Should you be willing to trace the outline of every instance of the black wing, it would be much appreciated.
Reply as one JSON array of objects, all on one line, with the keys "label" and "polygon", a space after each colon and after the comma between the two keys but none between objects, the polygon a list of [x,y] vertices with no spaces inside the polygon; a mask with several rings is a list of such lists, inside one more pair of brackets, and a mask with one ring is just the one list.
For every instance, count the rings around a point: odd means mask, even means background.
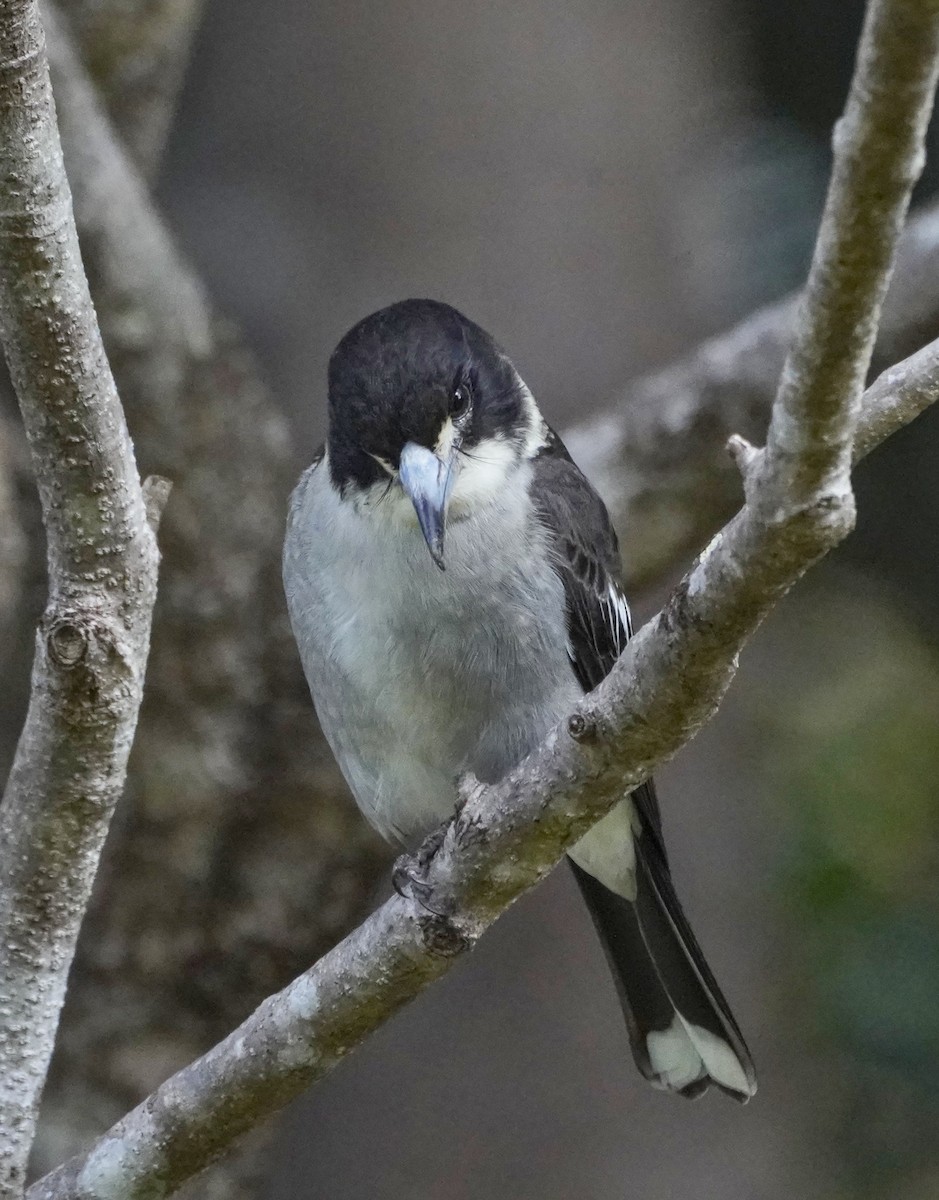
[{"label": "black wing", "polygon": [[[599,933],[618,984],[636,1061],[643,1074],[659,1086],[671,1087],[690,1098],[702,1094],[711,1082],[744,1103],[755,1090],[755,1074],[746,1044],[685,917],[671,882],[654,785],[650,779],[631,794],[640,820],[640,836],[635,839],[637,896],[634,904],[573,864],[575,875]],[[632,633],[628,608],[619,583],[619,556],[616,536],[603,502],[570,458],[560,439],[552,432],[536,461],[533,497],[552,542],[556,569],[562,581],[566,599],[569,656],[576,676],[584,690],[593,690],[609,672]],[[701,1073],[681,1086],[669,1082],[652,1059],[652,1037],[673,1029],[677,1015],[725,1046],[739,1070],[727,1070],[727,1062],[700,1055]],[[693,1056],[700,1049],[689,1033]]]},{"label": "black wing", "polygon": [[[593,690],[609,673],[632,634],[631,615],[619,580],[620,564],[617,536],[603,501],[569,455],[565,445],[553,430],[549,430],[546,444],[535,459],[532,496],[541,519],[551,538],[555,568],[562,582],[566,601],[568,652],[575,675],[585,692]],[[650,829],[661,852],[665,858],[659,807],[651,780],[632,793],[641,817]]]}]

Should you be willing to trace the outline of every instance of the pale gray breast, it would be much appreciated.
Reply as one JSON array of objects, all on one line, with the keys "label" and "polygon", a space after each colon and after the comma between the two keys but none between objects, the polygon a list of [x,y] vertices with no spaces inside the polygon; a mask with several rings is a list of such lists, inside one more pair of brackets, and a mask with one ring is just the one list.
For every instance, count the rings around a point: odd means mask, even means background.
[{"label": "pale gray breast", "polygon": [[445,573],[435,567],[407,508],[394,501],[358,512],[334,494],[323,467],[308,471],[294,495],[285,548],[285,584],[292,623],[323,729],[363,811],[385,835],[409,838],[421,835],[453,810],[456,777],[468,769],[484,780],[499,778],[542,738],[575,700],[579,691],[567,658],[563,588],[549,564],[542,533],[529,518],[526,467],[520,467],[495,502],[448,527]]}]

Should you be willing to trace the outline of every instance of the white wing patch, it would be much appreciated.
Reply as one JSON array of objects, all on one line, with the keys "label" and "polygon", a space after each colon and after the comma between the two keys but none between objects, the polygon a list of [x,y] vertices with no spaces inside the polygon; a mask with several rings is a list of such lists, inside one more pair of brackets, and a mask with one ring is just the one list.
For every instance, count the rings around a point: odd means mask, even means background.
[{"label": "white wing patch", "polygon": [[621,654],[632,632],[631,618],[627,602],[621,591],[614,582],[610,581],[607,586],[607,595],[600,600],[601,607],[606,617],[617,656]]}]

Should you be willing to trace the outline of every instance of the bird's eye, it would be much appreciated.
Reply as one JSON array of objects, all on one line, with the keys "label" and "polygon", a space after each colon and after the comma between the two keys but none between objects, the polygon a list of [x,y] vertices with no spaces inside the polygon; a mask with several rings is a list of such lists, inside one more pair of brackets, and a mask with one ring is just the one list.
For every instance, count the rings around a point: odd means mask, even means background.
[{"label": "bird's eye", "polygon": [[461,384],[456,386],[450,397],[449,408],[449,415],[454,418],[458,418],[463,416],[469,411],[471,403],[471,396],[469,387],[465,384]]}]

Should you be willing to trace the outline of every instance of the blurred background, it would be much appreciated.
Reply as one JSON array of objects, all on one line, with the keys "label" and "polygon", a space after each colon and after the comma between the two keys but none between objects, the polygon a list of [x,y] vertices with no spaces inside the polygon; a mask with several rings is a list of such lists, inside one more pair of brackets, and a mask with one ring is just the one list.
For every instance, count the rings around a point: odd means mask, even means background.
[{"label": "blurred background", "polygon": [[[677,886],[755,1055],[761,1091],[745,1110],[714,1094],[694,1105],[652,1091],[637,1076],[601,951],[564,870],[513,909],[470,958],[285,1113],[251,1186],[262,1197],[577,1200],[924,1198],[939,1191],[939,649],[936,642],[939,572],[939,413],[933,412],[880,450],[859,470],[859,530],[786,601],[752,644],[720,715],[659,779]],[[340,335],[362,315],[405,295],[430,295],[458,305],[505,344],[550,421],[561,430],[616,398],[630,379],[658,368],[802,281],[829,167],[829,133],[846,93],[863,7],[857,0],[520,0],[516,3],[329,0],[210,0],[203,14],[156,190],[170,226],[222,311],[241,325],[288,423],[285,478],[305,466],[323,433],[325,361]],[[129,1049],[106,1083],[65,1048],[50,1102],[50,1128],[69,1106],[86,1117],[51,1137],[49,1155],[69,1149],[212,1032],[210,977],[238,961],[226,1021],[303,962],[302,911],[271,900],[215,948],[200,945],[162,1012],[162,1042],[128,997],[160,976],[162,933],[124,959],[86,946],[75,993],[102,996]],[[386,856],[358,826],[350,801],[328,825],[254,859],[252,887],[304,891],[305,860],[318,861],[309,902],[335,906],[318,951],[387,890]],[[118,826],[174,829],[150,880],[186,859],[195,907],[245,885],[204,827],[178,824],[173,808],[193,792],[184,761],[171,785],[138,757],[139,776]],[[238,846],[270,843],[263,805],[237,782]],[[316,854],[356,839],[354,883],[338,885]],[[280,922],[291,953],[259,967],[244,947]],[[296,743],[316,740],[312,710],[298,702],[289,714]],[[206,459],[220,476],[245,470],[209,445]],[[634,599],[640,618],[653,613],[663,582]],[[181,1050],[175,1004],[198,1031]],[[935,153],[918,196],[927,200],[939,178]],[[228,778],[224,745],[206,775]],[[148,919],[154,888],[125,924]],[[265,576],[278,614],[274,559]],[[260,750],[254,771],[279,775]]]}]

